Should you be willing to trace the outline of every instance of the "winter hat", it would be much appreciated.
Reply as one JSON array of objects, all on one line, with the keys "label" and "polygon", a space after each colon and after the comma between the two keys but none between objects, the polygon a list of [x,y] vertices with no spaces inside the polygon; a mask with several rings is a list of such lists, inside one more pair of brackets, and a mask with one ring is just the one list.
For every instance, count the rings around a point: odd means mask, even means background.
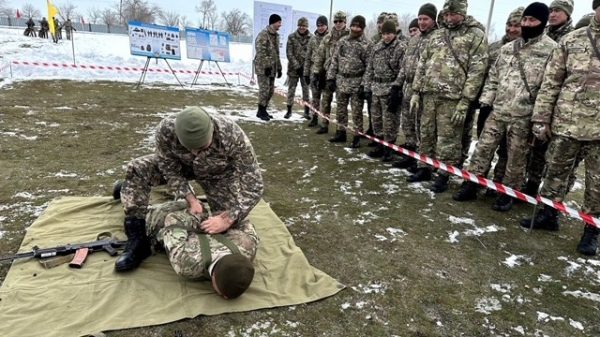
[{"label": "winter hat", "polygon": [[450,12],[459,14],[465,16],[467,15],[467,9],[468,5],[467,0],[446,0],[443,9],[444,12]]},{"label": "winter hat", "polygon": [[522,18],[522,14],[525,8],[521,6],[517,8],[510,13],[506,22],[507,26],[509,24],[518,23],[520,22]]},{"label": "winter hat", "polygon": [[177,114],[175,122],[175,132],[180,143],[186,148],[190,150],[195,150],[203,148],[207,146],[211,143],[214,130],[213,121],[205,110],[199,107],[188,107]]},{"label": "winter hat", "polygon": [[388,14],[389,13],[384,12],[380,13],[380,14],[377,19],[377,24],[380,24],[384,22]]},{"label": "winter hat", "polygon": [[323,25],[328,26],[328,20],[326,16],[325,16],[322,15],[317,18],[316,23],[317,27],[319,25]]},{"label": "winter hat", "polygon": [[593,10],[596,10],[599,6],[600,8],[600,0],[594,0],[592,6]]},{"label": "winter hat", "polygon": [[248,289],[253,279],[255,271],[252,262],[246,257],[238,253],[224,256],[218,261],[213,269],[213,274],[215,277],[215,281],[218,291],[228,299],[233,299],[238,297]]},{"label": "winter hat", "polygon": [[309,25],[308,19],[305,17],[301,17],[298,21],[298,26],[303,26],[308,27]]},{"label": "winter hat", "polygon": [[412,28],[419,28],[418,23],[418,19],[416,18],[412,20],[409,25],[409,31]]},{"label": "winter hat", "polygon": [[357,26],[363,29],[366,27],[366,20],[363,16],[359,15],[358,15],[354,17],[353,17],[351,22],[350,25],[351,26]]},{"label": "winter hat", "polygon": [[[587,27],[590,23],[592,19],[595,15],[595,13],[589,13],[585,15],[576,23],[575,29],[584,28],[582,27]],[[600,0],[598,0],[599,6],[600,4]]]},{"label": "winter hat", "polygon": [[277,14],[271,14],[269,18],[269,25],[271,25],[277,22],[283,21],[282,20],[282,18]]},{"label": "winter hat", "polygon": [[426,3],[420,7],[418,14],[418,16],[422,15],[426,15],[430,17],[431,19],[435,21],[437,17],[437,9],[434,5],[430,3]]},{"label": "winter hat", "polygon": [[382,34],[389,33],[395,34],[396,32],[396,24],[395,22],[390,20],[385,20],[381,28],[381,32]]},{"label": "winter hat", "polygon": [[339,11],[334,14],[334,20],[341,20],[345,21],[346,19],[346,15],[343,11]]},{"label": "winter hat", "polygon": [[533,2],[523,11],[522,16],[530,16],[535,18],[541,21],[541,26],[545,27],[547,23],[549,15],[549,9],[547,5],[543,3],[539,2]]},{"label": "winter hat", "polygon": [[569,17],[571,16],[573,12],[574,6],[573,0],[553,0],[549,7],[551,9],[559,9],[564,11]]}]

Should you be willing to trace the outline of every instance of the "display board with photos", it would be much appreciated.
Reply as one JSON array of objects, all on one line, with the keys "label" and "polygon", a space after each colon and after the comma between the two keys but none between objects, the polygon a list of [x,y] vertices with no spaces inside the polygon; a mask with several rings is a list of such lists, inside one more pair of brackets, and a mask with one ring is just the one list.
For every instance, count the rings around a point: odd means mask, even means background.
[{"label": "display board with photos", "polygon": [[148,57],[181,60],[180,32],[178,27],[173,27],[163,26],[134,21],[128,21],[128,27],[130,46],[130,51],[132,55],[144,56]]},{"label": "display board with photos", "polygon": [[186,27],[186,37],[187,57],[191,59],[196,59],[219,62],[230,62],[230,52],[229,48],[230,36],[228,33]]}]

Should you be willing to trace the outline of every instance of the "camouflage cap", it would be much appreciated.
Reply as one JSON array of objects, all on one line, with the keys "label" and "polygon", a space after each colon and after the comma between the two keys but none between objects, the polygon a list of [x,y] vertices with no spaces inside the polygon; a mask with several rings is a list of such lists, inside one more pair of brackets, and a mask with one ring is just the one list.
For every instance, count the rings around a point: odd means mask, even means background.
[{"label": "camouflage cap", "polygon": [[468,4],[467,0],[446,0],[446,1],[443,8],[443,12],[448,12],[460,14],[464,16],[468,15],[467,14],[467,10]]},{"label": "camouflage cap", "polygon": [[345,21],[346,19],[346,13],[342,11],[337,11],[334,15],[334,20],[341,20]]},{"label": "camouflage cap", "polygon": [[[575,27],[575,29],[577,29],[589,26],[590,22],[595,15],[595,13],[593,12],[585,15],[578,21]],[[600,4],[600,0],[598,0],[599,5]]]},{"label": "camouflage cap", "polygon": [[300,26],[308,27],[309,26],[309,22],[307,18],[306,17],[302,17],[298,19],[298,21],[297,25]]},{"label": "camouflage cap", "polygon": [[381,33],[384,34],[388,33],[395,34],[396,32],[397,27],[395,22],[390,20],[386,20],[382,25],[381,29]]},{"label": "camouflage cap", "polygon": [[231,254],[223,257],[217,262],[213,270],[213,274],[215,278],[215,282],[219,292],[228,299],[237,298],[248,289],[253,279],[255,271],[253,264],[248,258],[240,254]]},{"label": "camouflage cap", "polygon": [[573,0],[553,0],[549,7],[551,10],[554,9],[559,9],[565,12],[569,17],[573,14],[574,4]]},{"label": "camouflage cap", "polygon": [[213,121],[205,110],[196,106],[188,107],[177,114],[175,122],[175,133],[180,143],[186,148],[190,150],[195,150],[203,148],[210,144],[212,140],[214,128]]},{"label": "camouflage cap", "polygon": [[507,26],[509,24],[519,23],[520,22],[522,18],[522,14],[525,8],[521,6],[512,11],[509,15],[506,22]]},{"label": "camouflage cap", "polygon": [[380,24],[384,22],[388,14],[389,13],[383,12],[381,12],[377,18],[377,23]]}]

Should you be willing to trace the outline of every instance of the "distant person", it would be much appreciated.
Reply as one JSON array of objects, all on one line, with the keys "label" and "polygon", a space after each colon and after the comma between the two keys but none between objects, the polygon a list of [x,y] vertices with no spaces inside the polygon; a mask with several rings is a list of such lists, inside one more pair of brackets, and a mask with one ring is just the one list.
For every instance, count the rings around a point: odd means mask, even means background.
[{"label": "distant person", "polygon": [[269,18],[269,25],[257,35],[255,42],[255,49],[254,68],[258,79],[259,93],[258,111],[256,116],[262,120],[269,121],[272,117],[267,111],[268,105],[274,93],[275,81],[275,77],[281,78],[282,74],[282,67],[279,54],[279,49],[280,41],[278,32],[282,24],[282,18],[277,14],[272,14]]},{"label": "distant person", "polygon": [[70,40],[72,35],[72,31],[76,31],[76,29],[74,28],[72,23],[70,19],[66,19],[68,20],[64,23],[64,26],[67,40]]},{"label": "distant person", "polygon": [[46,18],[44,16],[40,22],[40,28],[38,36],[41,38],[48,38],[49,24]]},{"label": "distant person", "polygon": [[36,37],[35,24],[35,23],[31,17],[26,22],[27,27],[24,32],[24,34],[25,36]]},{"label": "distant person", "polygon": [[571,16],[574,9],[574,0],[553,0],[550,5],[550,14],[548,24],[546,28],[546,34],[556,42],[560,42],[560,39],[569,33],[574,30]]},{"label": "distant person", "polygon": [[[311,79],[311,70],[318,51],[319,45],[328,32],[328,22],[327,17],[320,15],[316,21],[317,28],[314,33],[309,42],[304,67],[304,79],[310,83],[312,98],[311,104],[316,109],[320,109],[321,95],[325,84],[325,80],[323,77],[322,83],[314,83]],[[311,120],[308,125],[310,127],[318,126],[318,114],[313,112]]]},{"label": "distant person", "polygon": [[420,31],[418,23],[418,18],[416,18],[412,20],[409,25],[409,30],[408,35],[409,33],[409,39],[420,34]]},{"label": "distant person", "polygon": [[[297,85],[300,80],[301,85],[303,101],[308,102],[310,99],[309,84],[305,79],[303,75],[306,56],[311,35],[308,29],[309,24],[307,18],[301,17],[298,21],[297,30],[288,37],[286,48],[286,52],[288,63],[288,69],[287,73],[288,77],[287,107],[287,111],[284,117],[286,119],[291,117],[294,100]],[[305,106],[304,111],[304,116],[306,119],[310,119],[309,108]]]},{"label": "distant person", "polygon": [[55,33],[53,34],[52,35],[53,42],[57,43],[59,39],[62,39],[61,35],[61,31],[62,27],[60,26],[60,22],[54,17],[52,18],[55,30]]}]

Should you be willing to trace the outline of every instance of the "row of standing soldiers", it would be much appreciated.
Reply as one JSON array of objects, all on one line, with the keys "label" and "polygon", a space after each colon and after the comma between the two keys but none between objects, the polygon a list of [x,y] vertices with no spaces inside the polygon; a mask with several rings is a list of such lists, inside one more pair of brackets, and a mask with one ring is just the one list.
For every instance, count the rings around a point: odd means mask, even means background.
[{"label": "row of standing soldiers", "polygon": [[[65,29],[67,41],[71,39],[71,34],[75,29],[70,19],[67,19],[62,26],[58,19],[52,17],[56,33],[52,38],[55,43],[62,38],[62,29]],[[44,16],[40,22],[39,37],[42,38],[48,38],[49,27],[49,23]],[[27,27],[24,32],[24,36],[29,36],[36,37],[35,23],[31,17],[30,17],[26,23]]]},{"label": "row of standing soldiers", "polygon": [[[401,126],[405,140],[402,147],[461,168],[468,156],[476,113],[478,142],[467,170],[478,175],[487,176],[497,150],[499,159],[495,167],[494,180],[531,195],[538,195],[561,202],[573,185],[576,169],[582,160],[586,160],[585,173],[584,212],[596,217],[600,215],[600,59],[600,0],[590,0],[595,13],[588,14],[574,30],[571,17],[574,5],[572,0],[554,0],[549,7],[539,2],[515,9],[506,21],[506,35],[499,41],[488,46],[484,27],[467,12],[467,0],[446,0],[439,17],[436,7],[429,3],[420,7],[417,22],[420,33],[406,41],[398,33],[393,15],[382,13],[379,34],[371,40],[364,37],[365,19],[359,15],[354,17],[347,29],[345,12],[334,14],[334,28],[329,31],[325,16],[317,19],[317,29],[312,37],[306,30],[307,22],[299,19],[299,29],[288,37],[288,76],[290,85],[286,117],[290,116],[297,82],[312,89],[312,105],[326,116],[330,116],[332,98],[336,94],[338,127],[331,142],[345,142],[349,104],[352,111],[355,131],[363,132],[363,104],[371,100],[370,119],[374,136],[394,144]],[[257,117],[267,121],[273,117],[265,111],[273,92],[275,76],[281,77],[282,68],[279,59],[279,28],[282,19],[274,14],[267,27],[256,39],[255,70],[258,76],[260,93]],[[431,167],[410,157],[402,157],[392,165],[412,172],[407,181],[411,183],[433,180],[430,190],[440,194],[448,189],[449,173],[439,170],[435,175]],[[544,205],[532,219],[524,219],[520,226],[555,231],[559,229],[558,210]],[[598,228],[587,224],[577,250],[584,255],[596,255]],[[476,199],[479,187],[476,183],[464,182],[453,196],[458,202]],[[515,201],[509,195],[496,195],[492,208],[498,211],[509,211]],[[375,147],[368,155],[388,161],[393,160],[392,149],[372,142]],[[317,134],[325,134],[329,131],[327,119],[320,119]],[[360,147],[360,137],[356,133],[349,146]],[[317,126],[317,116],[313,115],[309,126]],[[303,89],[303,100],[308,101],[307,89]]]}]

